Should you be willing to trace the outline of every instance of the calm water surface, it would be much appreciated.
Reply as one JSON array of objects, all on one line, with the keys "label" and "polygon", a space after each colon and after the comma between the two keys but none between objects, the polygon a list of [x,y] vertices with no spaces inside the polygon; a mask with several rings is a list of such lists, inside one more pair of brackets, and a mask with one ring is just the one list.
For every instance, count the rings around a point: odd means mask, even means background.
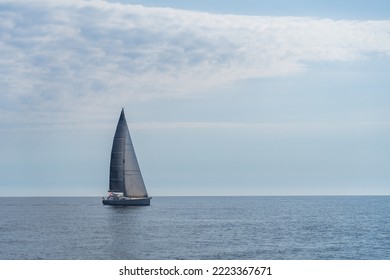
[{"label": "calm water surface", "polygon": [[119,207],[103,206],[99,197],[59,198],[0,198],[0,259],[390,259],[390,196],[355,196],[309,197],[154,197],[150,207]]}]

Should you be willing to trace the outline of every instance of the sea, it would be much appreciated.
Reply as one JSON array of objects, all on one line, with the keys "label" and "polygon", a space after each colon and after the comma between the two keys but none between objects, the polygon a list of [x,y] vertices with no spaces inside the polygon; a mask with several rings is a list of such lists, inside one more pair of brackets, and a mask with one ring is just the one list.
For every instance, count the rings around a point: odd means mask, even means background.
[{"label": "sea", "polygon": [[0,259],[5,260],[66,260],[70,259],[93,260],[119,260],[123,259],[152,260],[160,259],[169,260],[358,260],[390,260],[390,196],[263,196],[219,197],[181,197],[154,197],[151,201],[151,206],[125,207],[103,206],[99,197],[26,197],[0,198]]}]

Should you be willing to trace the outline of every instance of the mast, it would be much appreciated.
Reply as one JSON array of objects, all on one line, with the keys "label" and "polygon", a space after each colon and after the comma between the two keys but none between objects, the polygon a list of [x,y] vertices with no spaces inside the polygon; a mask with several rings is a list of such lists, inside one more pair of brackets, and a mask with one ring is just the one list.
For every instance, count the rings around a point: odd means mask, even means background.
[{"label": "mast", "polygon": [[113,140],[112,152],[111,150],[110,175],[110,183],[109,187],[110,191],[123,192],[124,196],[131,197],[148,197],[140,169],[138,163],[133,145],[128,128],[123,107],[122,109]]}]

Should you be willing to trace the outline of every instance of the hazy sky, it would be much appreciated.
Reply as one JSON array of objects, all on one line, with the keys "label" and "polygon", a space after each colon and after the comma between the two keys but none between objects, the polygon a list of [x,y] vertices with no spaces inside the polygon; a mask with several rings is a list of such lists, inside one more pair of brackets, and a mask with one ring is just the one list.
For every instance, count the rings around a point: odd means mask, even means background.
[{"label": "hazy sky", "polygon": [[44,1],[0,0],[0,196],[61,195],[105,195],[108,188],[110,151],[117,121],[122,107],[125,111],[141,169],[150,195],[291,195],[390,194],[390,2],[370,0],[346,1],[285,0],[197,1],[98,1],[62,0]]}]

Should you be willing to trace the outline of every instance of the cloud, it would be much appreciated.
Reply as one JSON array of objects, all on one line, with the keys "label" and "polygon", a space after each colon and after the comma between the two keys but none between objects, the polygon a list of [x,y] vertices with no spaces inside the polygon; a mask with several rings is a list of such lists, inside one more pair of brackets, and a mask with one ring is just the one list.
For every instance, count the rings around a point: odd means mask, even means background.
[{"label": "cloud", "polygon": [[263,131],[286,132],[291,133],[291,131],[295,131],[301,133],[304,131],[312,133],[313,132],[323,132],[330,133],[338,132],[363,131],[381,129],[390,127],[390,122],[339,122],[324,122],[320,123],[316,122],[303,122],[299,123],[295,122],[222,122],[153,122],[133,123],[129,123],[132,129],[143,130],[153,129],[151,130],[161,129],[165,130],[170,129],[209,129],[213,130],[220,129],[224,130],[225,129],[229,130],[234,129],[245,129]]},{"label": "cloud", "polygon": [[94,111],[98,108],[123,105],[134,100],[146,100],[165,97],[178,98],[194,95],[202,90],[244,79],[299,74],[306,70],[310,62],[321,61],[345,61],[365,58],[374,53],[390,56],[390,21],[353,21],[311,18],[220,15],[167,8],[151,8],[135,5],[114,4],[102,1],[78,1],[74,0],[42,1],[0,1],[0,80],[1,94],[0,99],[1,123],[16,119],[13,111],[24,111],[24,118],[43,119],[47,117],[46,111],[55,119],[55,111],[70,115],[83,109]]}]

